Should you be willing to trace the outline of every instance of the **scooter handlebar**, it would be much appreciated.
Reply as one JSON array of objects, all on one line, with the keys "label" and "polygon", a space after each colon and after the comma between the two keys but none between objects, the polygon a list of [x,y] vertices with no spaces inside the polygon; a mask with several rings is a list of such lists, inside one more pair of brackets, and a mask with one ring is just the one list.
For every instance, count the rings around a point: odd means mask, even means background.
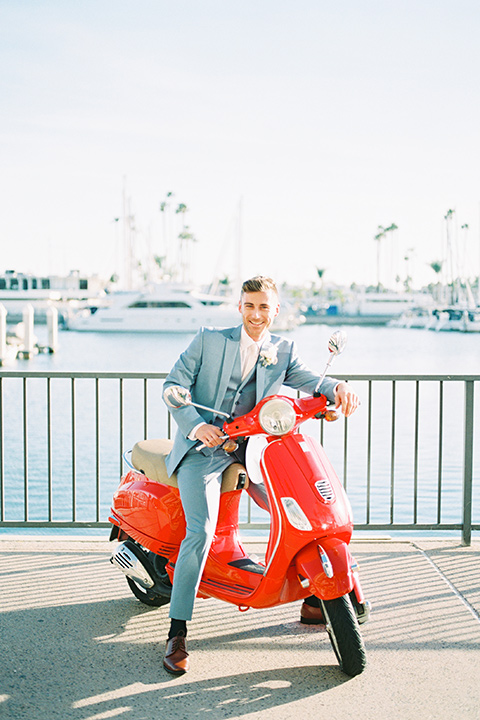
[{"label": "scooter handlebar", "polygon": [[[202,444],[196,447],[196,451],[199,451],[207,447],[208,446],[204,444],[206,443],[202,443]],[[222,435],[224,436],[219,436],[219,439],[224,440],[228,440],[230,436],[226,435]]]},{"label": "scooter handlebar", "polygon": [[[309,419],[324,417],[329,413],[335,413],[327,410],[327,399],[323,394],[318,397],[310,396],[298,399],[279,395],[263,398],[250,412],[223,425],[224,432],[231,438],[247,437],[258,434],[269,435],[269,431],[262,420],[262,415],[269,412],[268,404],[276,402],[276,406],[273,413],[282,412],[281,407],[286,408],[288,418],[285,422],[286,431],[272,434],[276,435],[287,434],[293,431],[301,424]],[[327,419],[337,419],[331,417]],[[292,419],[292,410],[294,415]]]}]

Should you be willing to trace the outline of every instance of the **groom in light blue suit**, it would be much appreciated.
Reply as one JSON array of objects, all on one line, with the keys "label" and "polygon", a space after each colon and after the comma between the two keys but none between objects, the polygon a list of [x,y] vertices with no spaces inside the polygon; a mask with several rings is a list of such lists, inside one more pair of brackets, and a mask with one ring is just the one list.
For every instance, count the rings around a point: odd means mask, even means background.
[{"label": "groom in light blue suit", "polygon": [[[278,295],[274,282],[269,278],[258,276],[243,283],[239,308],[243,324],[226,330],[201,329],[167,376],[164,389],[174,385],[185,387],[191,392],[193,401],[236,417],[250,411],[262,398],[278,393],[283,384],[311,394],[316,390],[321,392],[348,416],[357,408],[358,398],[346,383],[326,377],[319,386],[320,376],[312,371],[299,359],[294,342],[272,334],[268,330],[279,311]],[[172,450],[166,459],[167,472],[171,475],[175,472],[188,527],[176,564],[170,610],[171,624],[163,666],[171,673],[179,675],[188,669],[189,661],[186,645],[186,621],[191,619],[195,597],[215,530],[218,515],[221,475],[224,469],[236,460],[221,450],[224,416],[189,405],[178,408],[169,408],[178,426]],[[263,485],[250,485],[250,493],[257,504],[268,510],[267,496]],[[206,447],[196,451],[200,443]]]}]

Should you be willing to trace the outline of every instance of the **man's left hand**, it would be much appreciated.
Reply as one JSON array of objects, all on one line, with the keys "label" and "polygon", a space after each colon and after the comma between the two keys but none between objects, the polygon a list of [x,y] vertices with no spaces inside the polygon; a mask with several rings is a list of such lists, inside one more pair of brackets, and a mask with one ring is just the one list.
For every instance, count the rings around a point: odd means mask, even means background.
[{"label": "man's left hand", "polygon": [[347,417],[351,415],[357,408],[359,404],[359,399],[355,392],[351,388],[347,382],[340,382],[337,386],[335,392],[335,407],[336,409],[340,407],[343,414]]}]

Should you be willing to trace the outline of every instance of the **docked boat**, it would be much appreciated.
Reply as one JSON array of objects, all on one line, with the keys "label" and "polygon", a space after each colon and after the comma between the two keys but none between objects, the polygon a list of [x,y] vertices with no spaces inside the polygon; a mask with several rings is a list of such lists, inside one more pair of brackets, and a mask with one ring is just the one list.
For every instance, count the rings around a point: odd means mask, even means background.
[{"label": "docked boat", "polygon": [[401,293],[385,291],[366,291],[360,290],[344,298],[341,303],[327,303],[319,304],[311,303],[302,309],[307,324],[348,325],[360,325],[383,326],[392,324],[403,315],[410,312],[415,308],[422,307],[427,310],[433,301],[430,295],[419,293]]},{"label": "docked boat", "polygon": [[391,327],[403,328],[410,329],[431,329],[435,327],[438,321],[438,318],[433,309],[429,307],[420,306],[418,307],[415,306],[405,311],[404,311],[400,317],[394,319],[387,324]]},{"label": "docked boat", "polygon": [[436,323],[430,328],[439,331],[475,332],[480,332],[480,308],[472,309],[463,308],[456,306],[451,306],[434,312],[437,318]]},{"label": "docked boat", "polygon": [[[202,326],[221,327],[230,327],[240,324],[241,320],[237,305],[224,297],[202,293],[184,286],[171,283],[164,283],[152,287],[144,291],[129,291],[112,293],[106,305],[83,310],[67,319],[66,327],[70,330],[92,332],[186,333],[195,332]],[[279,322],[272,327],[277,330],[292,330],[298,323],[294,313],[285,310],[279,316]]]},{"label": "docked boat", "polygon": [[476,308],[475,310],[469,310],[467,311],[465,332],[480,332],[480,308]]},{"label": "docked boat", "polygon": [[394,327],[412,329],[426,329],[441,332],[455,331],[458,332],[480,332],[480,308],[472,309],[468,309],[457,306],[446,306],[448,307],[424,308],[426,307],[413,308],[405,312],[398,318],[390,322],[389,326]]},{"label": "docked boat", "polygon": [[55,307],[59,314],[60,321],[64,320],[69,313],[92,304],[97,306],[105,295],[104,282],[97,276],[81,276],[78,271],[72,271],[66,276],[55,275],[41,276],[8,270],[0,275],[0,305],[4,306],[7,312],[7,320],[10,325],[22,321],[24,308],[31,303],[35,313],[35,323],[45,323],[49,308]]}]

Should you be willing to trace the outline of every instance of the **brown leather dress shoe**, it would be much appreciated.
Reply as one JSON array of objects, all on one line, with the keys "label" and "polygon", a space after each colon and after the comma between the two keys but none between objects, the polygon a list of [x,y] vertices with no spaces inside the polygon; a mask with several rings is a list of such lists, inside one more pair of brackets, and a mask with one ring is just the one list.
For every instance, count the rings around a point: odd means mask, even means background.
[{"label": "brown leather dress shoe", "polygon": [[322,612],[322,608],[313,607],[304,602],[301,607],[300,620],[301,623],[310,625],[311,624],[321,624],[325,625],[325,619]]},{"label": "brown leather dress shoe", "polygon": [[181,630],[178,635],[167,641],[164,662],[163,660],[163,665],[168,672],[177,675],[183,674],[189,670],[189,655],[187,651],[186,639],[184,634]]}]

